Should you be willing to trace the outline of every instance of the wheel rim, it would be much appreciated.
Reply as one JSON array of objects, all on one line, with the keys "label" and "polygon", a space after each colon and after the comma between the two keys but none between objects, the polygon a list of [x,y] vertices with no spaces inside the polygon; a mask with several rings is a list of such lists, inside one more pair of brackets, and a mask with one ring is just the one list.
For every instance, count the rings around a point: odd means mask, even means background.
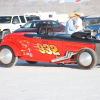
[{"label": "wheel rim", "polygon": [[80,63],[84,66],[89,66],[92,62],[92,57],[89,53],[85,52],[81,54],[79,60]]},{"label": "wheel rim", "polygon": [[9,49],[5,48],[6,49],[2,49],[0,53],[0,61],[5,64],[9,64],[12,60],[12,53]]}]

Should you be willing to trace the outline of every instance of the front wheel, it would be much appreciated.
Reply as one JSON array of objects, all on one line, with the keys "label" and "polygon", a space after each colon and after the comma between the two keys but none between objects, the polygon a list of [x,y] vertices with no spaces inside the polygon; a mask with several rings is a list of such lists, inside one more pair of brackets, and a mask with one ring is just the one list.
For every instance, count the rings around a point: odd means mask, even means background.
[{"label": "front wheel", "polygon": [[18,57],[15,57],[13,50],[9,47],[7,46],[1,46],[0,49],[0,65],[3,67],[11,67],[15,65],[18,59]]},{"label": "front wheel", "polygon": [[76,59],[77,60],[77,64],[78,64],[80,68],[85,69],[90,69],[96,66],[98,58],[97,60],[97,54],[95,53],[96,52],[89,48],[84,48],[82,49],[78,52]]}]

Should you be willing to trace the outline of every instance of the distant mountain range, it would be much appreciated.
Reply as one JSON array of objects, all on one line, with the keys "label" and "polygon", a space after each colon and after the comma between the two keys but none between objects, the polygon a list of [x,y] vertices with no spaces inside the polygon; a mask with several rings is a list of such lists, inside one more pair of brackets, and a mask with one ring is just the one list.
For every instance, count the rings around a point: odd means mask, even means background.
[{"label": "distant mountain range", "polygon": [[47,2],[43,0],[30,1],[28,0],[1,0],[0,3],[0,15],[4,15],[17,14],[31,13],[39,11],[46,12],[52,12],[61,13],[65,13],[67,14],[71,12],[78,12],[76,11],[84,13],[84,15],[93,15],[97,14],[96,15],[100,13],[100,0],[92,0],[79,3],[74,3],[70,2],[60,3],[60,0],[54,1],[56,2],[51,1]]}]

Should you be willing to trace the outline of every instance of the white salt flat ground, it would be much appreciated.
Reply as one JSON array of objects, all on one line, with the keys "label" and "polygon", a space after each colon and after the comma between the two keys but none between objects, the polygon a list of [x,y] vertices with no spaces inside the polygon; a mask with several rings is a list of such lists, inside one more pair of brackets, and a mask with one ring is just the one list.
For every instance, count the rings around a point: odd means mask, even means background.
[{"label": "white salt flat ground", "polygon": [[78,67],[78,65],[66,65],[66,66],[54,64],[41,63],[33,64],[32,65],[27,63],[27,62],[20,60],[19,59],[17,63],[14,67],[10,68],[6,68],[0,67],[0,100],[100,100],[100,67],[98,66],[91,70],[83,70]]}]

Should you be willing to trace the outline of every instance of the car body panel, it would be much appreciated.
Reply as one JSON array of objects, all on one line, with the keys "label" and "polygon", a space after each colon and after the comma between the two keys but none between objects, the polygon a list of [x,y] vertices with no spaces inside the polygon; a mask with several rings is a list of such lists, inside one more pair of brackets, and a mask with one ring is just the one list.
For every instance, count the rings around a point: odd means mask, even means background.
[{"label": "car body panel", "polygon": [[12,48],[14,52],[15,56],[21,56],[21,52],[18,46],[13,42],[7,41],[8,42],[4,42],[4,43],[0,45],[3,46],[8,46]]}]

